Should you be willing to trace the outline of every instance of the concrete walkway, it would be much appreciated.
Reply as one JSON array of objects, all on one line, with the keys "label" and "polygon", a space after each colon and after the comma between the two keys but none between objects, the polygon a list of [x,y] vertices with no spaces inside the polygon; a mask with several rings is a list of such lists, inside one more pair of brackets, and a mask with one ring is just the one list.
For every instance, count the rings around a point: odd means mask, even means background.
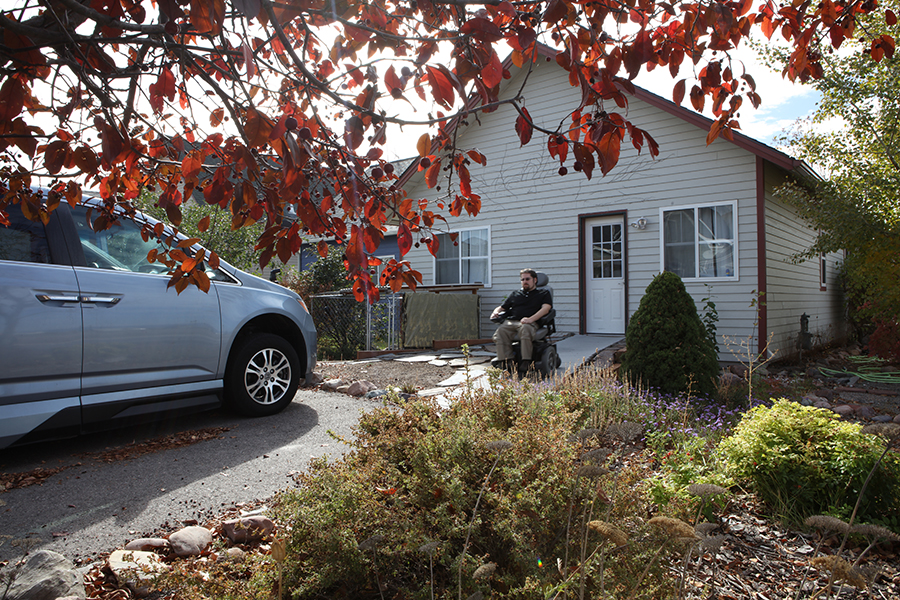
[{"label": "concrete walkway", "polygon": [[620,341],[624,341],[624,337],[620,335],[574,335],[557,342],[557,350],[561,360],[560,372],[564,372],[576,369],[602,351],[615,345]]}]

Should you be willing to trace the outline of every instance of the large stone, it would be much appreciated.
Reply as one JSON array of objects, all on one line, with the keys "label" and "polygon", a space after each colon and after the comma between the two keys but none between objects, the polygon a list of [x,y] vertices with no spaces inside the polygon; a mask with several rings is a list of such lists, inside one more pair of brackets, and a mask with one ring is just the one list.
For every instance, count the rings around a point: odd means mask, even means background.
[{"label": "large stone", "polygon": [[361,396],[370,391],[377,389],[377,386],[373,383],[366,380],[361,380],[352,382],[346,392],[348,395],[355,396]]},{"label": "large stone", "polygon": [[257,515],[255,516],[247,517],[225,521],[223,524],[223,530],[225,534],[232,543],[257,543],[265,540],[269,538],[274,530],[275,526],[274,522],[265,516]]},{"label": "large stone", "polygon": [[896,423],[900,424],[900,413],[893,418],[893,422]]},{"label": "large stone", "polygon": [[836,414],[843,416],[848,416],[852,415],[854,411],[852,407],[845,404],[837,406],[832,409]]},{"label": "large stone", "polygon": [[873,408],[869,406],[865,405],[850,405],[853,409],[855,414],[858,418],[865,419],[872,419],[876,414]]},{"label": "large stone", "polygon": [[820,388],[815,390],[815,395],[826,400],[833,401],[834,395],[834,390],[827,388]]},{"label": "large stone", "polygon": [[208,529],[198,526],[189,526],[175,532],[169,536],[168,540],[170,545],[177,556],[199,556],[212,541],[212,534]]},{"label": "large stone", "polygon": [[168,540],[161,538],[138,538],[126,544],[124,549],[132,551],[136,550],[141,551],[150,551],[161,548],[168,548],[169,544]]},{"label": "large stone", "polygon": [[166,572],[168,568],[155,553],[142,551],[116,550],[109,556],[108,565],[120,587],[127,587],[138,597],[145,597],[151,592],[153,579],[160,574]]},{"label": "large stone", "polygon": [[14,580],[3,598],[7,600],[55,600],[60,597],[71,596],[81,599],[87,597],[82,579],[71,562],[59,553],[46,550],[39,550],[30,556],[25,563],[14,575]]},{"label": "large stone", "polygon": [[345,380],[341,379],[330,379],[325,381],[321,384],[321,388],[328,391],[337,391],[339,388],[348,384]]},{"label": "large stone", "polygon": [[323,382],[323,378],[321,374],[313,372],[304,380],[303,385],[305,387],[313,387],[317,386]]}]

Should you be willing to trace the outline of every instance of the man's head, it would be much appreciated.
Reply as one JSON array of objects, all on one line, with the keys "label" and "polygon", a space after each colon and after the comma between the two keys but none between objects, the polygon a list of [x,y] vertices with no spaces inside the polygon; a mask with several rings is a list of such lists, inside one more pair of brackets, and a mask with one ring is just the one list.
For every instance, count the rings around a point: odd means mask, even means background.
[{"label": "man's head", "polygon": [[520,271],[520,280],[523,290],[528,291],[536,288],[537,282],[537,274],[535,270],[531,269],[524,269]]}]

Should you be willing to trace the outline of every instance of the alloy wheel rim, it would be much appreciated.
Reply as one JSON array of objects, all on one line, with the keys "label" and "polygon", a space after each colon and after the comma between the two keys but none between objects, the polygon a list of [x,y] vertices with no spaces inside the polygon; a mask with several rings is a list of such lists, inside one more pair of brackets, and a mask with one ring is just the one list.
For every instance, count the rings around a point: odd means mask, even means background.
[{"label": "alloy wheel rim", "polygon": [[291,378],[291,369],[290,362],[284,354],[276,349],[266,348],[256,353],[250,360],[245,368],[244,379],[245,388],[248,394],[255,402],[265,405],[276,403],[284,397],[288,390]]}]

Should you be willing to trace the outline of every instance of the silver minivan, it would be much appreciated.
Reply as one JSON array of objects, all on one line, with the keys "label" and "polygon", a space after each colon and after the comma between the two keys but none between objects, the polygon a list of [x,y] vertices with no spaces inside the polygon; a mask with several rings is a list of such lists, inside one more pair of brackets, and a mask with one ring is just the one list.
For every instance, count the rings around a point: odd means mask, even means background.
[{"label": "silver minivan", "polygon": [[[292,291],[221,262],[219,268],[206,270],[212,284],[207,294],[191,285],[180,294],[167,286],[169,278],[163,265],[146,261],[149,250],[158,246],[155,240],[142,238],[140,224],[125,218],[106,231],[94,232],[88,220],[92,199],[73,208],[64,203],[51,213],[48,224],[25,219],[19,205],[9,205],[10,226],[0,225],[0,448],[51,437],[62,437],[146,419],[226,405],[244,415],[263,416],[279,412],[291,402],[301,379],[307,379],[315,367],[316,330],[303,300]],[[138,220],[156,221],[138,214]]]}]

